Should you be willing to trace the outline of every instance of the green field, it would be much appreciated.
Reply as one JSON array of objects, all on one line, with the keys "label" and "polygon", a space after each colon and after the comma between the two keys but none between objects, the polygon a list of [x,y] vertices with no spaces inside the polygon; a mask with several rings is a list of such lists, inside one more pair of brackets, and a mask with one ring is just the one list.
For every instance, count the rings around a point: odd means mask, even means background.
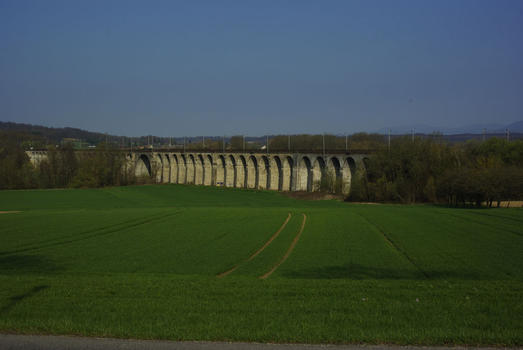
[{"label": "green field", "polygon": [[[420,205],[416,206],[351,204],[334,201],[297,201],[275,192],[176,185],[157,185],[98,189],[7,191],[0,192],[0,211],[20,211],[0,215],[0,332],[70,334],[151,339],[256,341],[267,342],[519,345],[523,345],[523,209],[458,209]],[[272,271],[266,279],[258,278]]]}]

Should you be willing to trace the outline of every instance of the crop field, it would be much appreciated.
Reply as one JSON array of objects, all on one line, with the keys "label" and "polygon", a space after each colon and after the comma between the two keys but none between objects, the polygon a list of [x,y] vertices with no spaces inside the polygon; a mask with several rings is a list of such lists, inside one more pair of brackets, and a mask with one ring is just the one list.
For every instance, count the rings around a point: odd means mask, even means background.
[{"label": "crop field", "polygon": [[97,189],[0,191],[0,332],[62,334],[152,339],[324,343],[465,344],[470,345],[523,345],[523,210],[516,208],[490,209],[461,209],[421,205],[414,206],[350,204],[337,201],[299,201],[275,192],[176,185],[158,185]]}]

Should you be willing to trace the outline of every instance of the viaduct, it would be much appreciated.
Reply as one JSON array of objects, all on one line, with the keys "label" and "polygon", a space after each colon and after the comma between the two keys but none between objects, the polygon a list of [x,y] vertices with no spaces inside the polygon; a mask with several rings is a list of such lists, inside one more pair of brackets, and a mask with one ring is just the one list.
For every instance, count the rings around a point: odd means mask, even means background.
[{"label": "viaduct", "polygon": [[[213,152],[145,151],[124,151],[128,165],[134,167],[136,176],[147,176],[154,177],[157,183],[170,183],[274,190],[281,191],[319,191],[322,180],[340,186],[343,193],[349,194],[352,180],[355,176],[360,176],[365,169],[366,154],[355,154],[349,153],[339,154],[297,153],[252,153],[230,152]],[[26,151],[32,163],[36,164],[47,156],[45,151]]]}]

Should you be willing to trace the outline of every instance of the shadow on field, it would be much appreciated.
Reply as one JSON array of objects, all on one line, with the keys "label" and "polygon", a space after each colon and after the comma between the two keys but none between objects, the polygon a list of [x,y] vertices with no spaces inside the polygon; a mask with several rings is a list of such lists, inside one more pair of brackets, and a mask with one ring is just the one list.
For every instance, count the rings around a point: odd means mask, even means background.
[{"label": "shadow on field", "polygon": [[28,291],[25,293],[11,297],[8,302],[7,304],[0,308],[0,314],[6,313],[14,307],[25,299],[29,298],[42,291],[50,287],[46,285],[39,285],[32,288]]},{"label": "shadow on field", "polygon": [[[428,278],[420,271],[416,270],[386,268],[358,265],[360,264],[349,264],[341,266],[331,266],[314,269],[291,271],[283,274],[286,278],[318,279],[401,279],[424,280]],[[423,272],[427,275],[429,279],[469,279],[474,280],[486,277],[475,272],[467,271],[448,271],[424,270]]]},{"label": "shadow on field", "polygon": [[48,258],[40,255],[27,255],[16,254],[12,255],[0,255],[0,273],[5,274],[43,273],[53,273],[62,270],[62,268],[54,262]]}]

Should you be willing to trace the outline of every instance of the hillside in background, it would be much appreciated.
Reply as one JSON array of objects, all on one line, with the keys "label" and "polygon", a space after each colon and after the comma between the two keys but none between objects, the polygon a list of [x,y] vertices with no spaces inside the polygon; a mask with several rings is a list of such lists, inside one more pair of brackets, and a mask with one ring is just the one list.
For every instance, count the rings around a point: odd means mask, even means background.
[{"label": "hillside in background", "polygon": [[507,129],[512,133],[523,133],[523,121],[518,121],[507,125],[496,123],[481,123],[464,125],[460,127],[437,127],[432,125],[420,124],[396,125],[392,125],[388,127],[379,129],[375,132],[388,135],[389,131],[394,135],[403,134],[408,134],[413,131],[420,134],[432,134],[436,132],[446,135],[459,135],[482,134],[485,132],[488,134],[505,134]]},{"label": "hillside in background", "polygon": [[[68,139],[73,139],[81,141],[83,146],[96,145],[102,142],[107,142],[117,146],[129,147],[131,143],[135,146],[148,145],[152,143],[156,146],[181,145],[185,143],[189,146],[201,143],[204,137],[206,143],[221,143],[224,138],[226,143],[232,142],[235,137],[233,136],[163,137],[147,135],[138,137],[132,137],[112,135],[75,128],[55,128],[29,124],[0,121],[0,134],[7,133],[21,144],[38,148],[53,144],[57,145]],[[483,130],[480,125],[468,128],[456,128],[454,133],[441,132],[442,138],[450,142],[461,142],[474,139],[480,140],[484,138],[498,137],[505,138],[506,134],[505,130],[510,129],[510,139],[523,139],[523,121],[510,124],[506,128],[499,127],[495,130],[489,129],[486,135],[476,130]],[[394,131],[392,137],[409,134],[413,129],[417,137],[432,137],[435,132],[428,132],[432,128],[417,126],[420,128],[397,128],[392,130],[407,130],[401,133]],[[250,143],[264,145],[266,141],[266,136],[255,137],[246,135],[245,142]],[[382,129],[377,133],[384,135],[388,133],[388,129]],[[278,135],[269,135],[270,139]]]}]

